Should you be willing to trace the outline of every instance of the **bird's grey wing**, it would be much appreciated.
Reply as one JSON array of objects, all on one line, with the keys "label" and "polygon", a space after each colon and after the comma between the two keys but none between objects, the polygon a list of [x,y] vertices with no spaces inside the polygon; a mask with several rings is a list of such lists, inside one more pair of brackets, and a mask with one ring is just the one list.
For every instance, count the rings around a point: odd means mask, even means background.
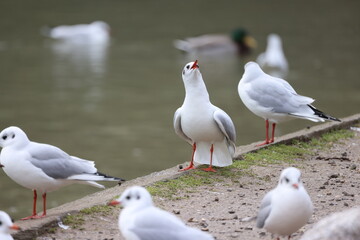
[{"label": "bird's grey wing", "polygon": [[278,78],[267,78],[260,81],[254,81],[250,84],[252,84],[251,89],[256,89],[254,90],[247,89],[246,91],[251,99],[257,102],[258,105],[262,107],[267,108],[276,113],[292,113],[296,112],[301,105],[313,103],[311,102],[315,101],[311,98],[299,95],[295,91],[290,84],[283,80]]},{"label": "bird's grey wing", "polygon": [[192,140],[187,136],[186,135],[183,131],[181,125],[181,108],[178,108],[175,113],[174,116],[173,121],[174,129],[177,135],[184,139],[186,141],[191,145],[192,145]]},{"label": "bird's grey wing", "polygon": [[224,111],[217,107],[213,115],[215,121],[222,132],[226,137],[228,140],[234,144],[235,144],[236,138],[236,132],[235,127],[230,117]]},{"label": "bird's grey wing", "polygon": [[271,191],[267,193],[263,199],[258,213],[257,218],[256,226],[259,228],[263,228],[266,220],[270,214],[271,210],[271,203],[273,191]]},{"label": "bird's grey wing", "polygon": [[51,145],[32,142],[28,147],[28,151],[30,155],[29,159],[32,164],[37,167],[41,169],[44,173],[53,178],[58,179],[65,179],[71,176],[81,174],[93,174],[97,172],[97,170],[94,165],[94,162],[85,160],[75,157],[70,156],[67,153],[56,147]]}]

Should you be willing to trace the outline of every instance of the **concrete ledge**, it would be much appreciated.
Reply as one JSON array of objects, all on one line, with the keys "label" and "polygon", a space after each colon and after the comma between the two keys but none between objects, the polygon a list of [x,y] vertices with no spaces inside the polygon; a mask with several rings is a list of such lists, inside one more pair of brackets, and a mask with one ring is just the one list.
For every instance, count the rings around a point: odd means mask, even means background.
[{"label": "concrete ledge", "polygon": [[[87,196],[72,202],[67,203],[58,207],[48,210],[48,216],[45,218],[36,220],[20,221],[16,222],[23,230],[13,235],[15,239],[22,240],[26,240],[33,239],[45,232],[47,228],[57,226],[57,221],[69,213],[73,213],[85,208],[88,208],[97,205],[104,205],[115,196],[121,194],[127,187],[135,185],[149,185],[155,182],[160,181],[177,178],[182,175],[187,174],[186,172],[178,172],[178,167],[175,167],[161,171],[153,173],[146,176],[140,177],[126,182],[120,186],[113,187]],[[360,123],[360,114],[355,114],[355,115],[341,119],[343,122],[329,122],[279,137],[274,144],[290,144],[294,140],[307,141],[324,133],[333,130],[347,128],[356,124]],[[240,160],[242,154],[255,151],[268,146],[260,147],[255,147],[256,143],[250,143],[252,144],[237,147],[235,158]]]}]

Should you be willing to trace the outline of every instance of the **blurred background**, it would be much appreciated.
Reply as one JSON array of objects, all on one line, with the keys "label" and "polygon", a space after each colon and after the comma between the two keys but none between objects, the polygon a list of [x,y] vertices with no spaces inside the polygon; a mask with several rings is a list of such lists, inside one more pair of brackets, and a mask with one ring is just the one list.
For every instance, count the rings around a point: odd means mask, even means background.
[{"label": "blurred background", "polygon": [[[291,2],[286,0],[264,1],[223,1],[209,0],[195,1],[101,0],[46,1],[42,0],[9,0],[0,2],[0,129],[13,125],[21,127],[32,141],[48,143],[59,147],[72,155],[95,161],[99,171],[115,176],[130,179],[177,165],[190,159],[191,147],[174,133],[172,122],[175,110],[182,105],[185,93],[181,76],[182,69],[186,63],[198,59],[201,71],[208,89],[212,103],[226,111],[232,118],[237,130],[237,145],[247,144],[264,139],[264,121],[250,112],[242,103],[237,92],[237,85],[243,73],[243,67],[246,62],[255,60],[265,49],[267,34],[276,33],[282,38],[284,52],[289,64],[289,70],[286,78],[299,93],[316,99],[315,106],[321,110],[336,117],[342,118],[359,112],[360,94],[359,68],[360,38],[360,2],[352,0],[341,1],[329,0]],[[239,56],[235,53],[214,55],[182,53],[174,47],[173,40],[213,33],[228,34],[237,27],[244,27],[257,41],[257,48],[246,56]],[[98,20],[106,21],[112,29],[109,41],[93,44],[75,44],[51,39],[40,32],[46,26],[86,24]],[[9,212],[15,219],[30,215],[32,203],[32,192],[15,183],[1,170],[0,177],[0,209]],[[71,185],[48,195],[48,208],[54,207],[99,190],[90,186]],[[306,120],[295,120],[278,126],[277,136],[315,125]],[[42,210],[40,197],[38,208]]]}]

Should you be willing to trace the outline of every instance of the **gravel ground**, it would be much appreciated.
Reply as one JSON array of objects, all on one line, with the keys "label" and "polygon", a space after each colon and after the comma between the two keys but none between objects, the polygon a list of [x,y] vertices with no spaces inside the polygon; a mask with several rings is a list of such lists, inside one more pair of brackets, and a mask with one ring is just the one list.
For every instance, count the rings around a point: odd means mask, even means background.
[{"label": "gravel ground", "polygon": [[[263,229],[257,229],[254,222],[241,222],[240,218],[255,216],[261,200],[266,193],[277,185],[278,178],[282,169],[289,166],[298,167],[302,172],[302,179],[315,207],[314,213],[308,224],[291,236],[296,240],[317,221],[329,214],[360,205],[359,191],[360,185],[360,132],[355,132],[355,137],[334,142],[331,148],[319,150],[303,159],[298,159],[295,164],[286,163],[270,165],[265,167],[254,166],[250,169],[254,175],[246,175],[235,181],[226,178],[222,181],[193,188],[189,191],[183,191],[179,193],[180,200],[171,200],[159,197],[154,197],[154,201],[157,206],[175,214],[189,225],[209,232],[219,240],[236,239],[271,239],[271,235]],[[110,212],[85,216],[85,223],[78,227],[65,230],[60,228],[53,229],[47,234],[35,239],[40,240],[47,240],[54,239],[58,240],[75,239],[83,240],[87,239],[98,240],[123,239],[118,229],[117,220],[121,208],[115,208]]]}]

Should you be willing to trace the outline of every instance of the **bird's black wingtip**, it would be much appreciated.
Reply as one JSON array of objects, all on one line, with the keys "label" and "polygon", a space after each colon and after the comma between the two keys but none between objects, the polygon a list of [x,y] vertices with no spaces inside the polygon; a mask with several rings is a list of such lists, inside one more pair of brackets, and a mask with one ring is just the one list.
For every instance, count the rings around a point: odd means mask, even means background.
[{"label": "bird's black wingtip", "polygon": [[341,120],[335,117],[328,115],[321,111],[317,109],[313,106],[309,104],[308,106],[313,110],[315,115],[324,119],[328,120],[341,122]]}]

